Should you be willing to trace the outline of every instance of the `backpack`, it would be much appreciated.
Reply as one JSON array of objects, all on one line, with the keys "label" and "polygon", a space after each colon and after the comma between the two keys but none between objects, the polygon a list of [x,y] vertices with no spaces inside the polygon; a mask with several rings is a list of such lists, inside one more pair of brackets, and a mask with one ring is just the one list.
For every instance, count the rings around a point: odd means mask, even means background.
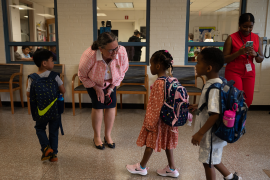
[{"label": "backpack", "polygon": [[[235,87],[233,86],[235,82],[232,80],[228,82],[225,78],[221,77],[218,77],[223,81],[222,84],[218,83],[215,83],[210,86],[207,90],[205,95],[206,97],[206,102],[200,107],[197,116],[206,106],[207,108],[208,103],[209,93],[211,89],[219,89],[220,91],[220,101],[219,99],[220,108],[219,106],[220,112],[219,118],[216,122],[212,128],[212,132],[211,134],[213,133],[218,137],[223,140],[229,143],[233,143],[235,142],[246,132],[245,127],[246,119],[248,108],[245,102],[244,93],[244,92],[239,90]],[[228,127],[224,124],[223,120],[224,112],[230,110],[234,110],[235,107],[237,107],[236,112],[235,119],[233,127]],[[211,168],[212,150],[212,135],[211,136],[211,145],[209,165]]]},{"label": "backpack", "polygon": [[[233,143],[237,141],[245,132],[246,115],[247,115],[248,108],[245,102],[244,93],[244,92],[239,90],[235,87],[233,85],[235,82],[232,80],[228,82],[225,78],[219,77],[223,81],[222,84],[218,83],[215,83],[210,86],[207,90],[206,95],[206,101],[199,109],[199,111],[202,111],[208,105],[208,101],[209,93],[211,89],[219,89],[220,91],[220,112],[219,119],[215,124],[212,129],[215,135],[221,139],[229,143]],[[234,126],[232,128],[228,128],[223,122],[223,118],[225,110],[233,110],[235,103],[238,107],[236,113]]]},{"label": "backpack", "polygon": [[30,87],[30,103],[32,116],[34,121],[47,120],[56,120],[60,117],[60,113],[58,111],[58,104],[57,100],[60,93],[59,89],[58,84],[55,79],[58,74],[59,77],[59,74],[55,72],[51,71],[48,77],[45,77],[41,78],[38,74],[34,73],[27,77],[33,80]]},{"label": "backpack", "polygon": [[176,78],[167,76],[169,77],[165,78],[167,77],[163,77],[157,78],[165,81],[165,86],[164,94],[165,92],[164,99],[164,104],[161,109],[160,114],[161,119],[168,125],[173,127],[174,126],[183,126],[186,122],[188,118],[189,96],[186,91],[185,87],[182,86]]}]

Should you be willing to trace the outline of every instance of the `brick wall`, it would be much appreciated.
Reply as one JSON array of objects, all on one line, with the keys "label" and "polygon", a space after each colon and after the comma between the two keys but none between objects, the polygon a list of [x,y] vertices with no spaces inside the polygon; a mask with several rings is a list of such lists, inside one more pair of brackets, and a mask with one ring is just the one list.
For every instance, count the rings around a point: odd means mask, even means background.
[{"label": "brick wall", "polygon": [[2,13],[2,5],[0,2],[0,17],[1,15],[0,22],[0,53],[2,56],[0,58],[0,63],[6,63],[5,51],[4,36],[3,22]]},{"label": "brick wall", "polygon": [[[72,89],[71,91],[72,77],[73,75],[78,72],[78,66],[82,53],[92,44],[93,40],[93,20],[92,5],[92,1],[86,0],[57,0],[58,16],[59,52],[59,59],[61,64],[65,64],[65,86],[66,90],[65,101],[68,102],[72,102]],[[89,95],[82,95],[82,102],[89,102],[90,100]],[[78,95],[76,95],[74,100],[77,100]]]},{"label": "brick wall", "polygon": [[[150,47],[149,52],[150,58],[152,54],[156,51],[164,49],[170,52],[174,59],[174,65],[184,65],[185,47],[186,16],[186,12],[187,0],[151,0],[150,19]],[[149,66],[148,69],[149,80],[150,80],[149,84],[152,85],[157,77],[152,75],[151,74]]]},{"label": "brick wall", "polygon": [[[255,83],[256,85],[254,95],[254,99],[252,105],[270,105],[270,83],[269,79],[270,75],[270,65],[269,58],[267,59],[265,58],[263,62],[260,64],[256,64],[256,79]],[[269,0],[248,0],[247,7],[247,12],[248,12],[253,14],[255,18],[255,23],[253,31],[255,33],[259,33],[259,37],[264,37],[266,32],[266,36],[269,40],[270,38],[270,13],[268,13],[268,16],[266,21],[267,9],[267,1]],[[270,9],[270,3],[268,3],[268,12]],[[264,46],[263,46],[263,52],[264,50]],[[265,22],[267,21],[268,23]]]}]

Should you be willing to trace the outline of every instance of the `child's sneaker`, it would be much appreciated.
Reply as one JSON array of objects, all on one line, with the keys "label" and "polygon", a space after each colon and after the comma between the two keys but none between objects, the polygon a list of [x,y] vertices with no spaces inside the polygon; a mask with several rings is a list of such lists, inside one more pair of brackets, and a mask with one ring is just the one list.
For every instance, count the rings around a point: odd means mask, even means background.
[{"label": "child's sneaker", "polygon": [[57,154],[53,154],[50,159],[50,162],[57,162],[58,161]]},{"label": "child's sneaker", "polygon": [[[233,178],[230,180],[242,180],[242,177],[238,176],[236,172],[233,174]],[[225,177],[224,180],[226,180]]]},{"label": "child's sneaker", "polygon": [[138,164],[131,165],[127,165],[126,168],[130,173],[134,174],[147,175],[147,170],[150,168],[146,167],[147,168],[143,169],[140,167],[140,163],[136,163]]},{"label": "child's sneaker", "polygon": [[173,172],[168,165],[163,169],[157,170],[157,173],[161,176],[177,177],[179,176],[179,173],[177,169],[176,168]]},{"label": "child's sneaker", "polygon": [[53,154],[53,150],[51,149],[49,145],[43,149],[42,154],[41,160],[43,161],[51,158],[52,154]]}]

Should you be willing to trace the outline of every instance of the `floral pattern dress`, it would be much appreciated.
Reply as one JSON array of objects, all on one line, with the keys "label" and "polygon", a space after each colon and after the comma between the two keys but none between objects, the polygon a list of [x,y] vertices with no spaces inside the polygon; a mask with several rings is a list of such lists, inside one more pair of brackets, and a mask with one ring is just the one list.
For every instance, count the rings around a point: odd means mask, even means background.
[{"label": "floral pattern dress", "polygon": [[178,143],[178,127],[172,127],[166,124],[161,120],[160,115],[160,111],[164,103],[164,80],[156,80],[153,84],[148,103],[145,117],[143,125],[138,138],[137,141],[137,145],[141,147],[145,145],[153,149],[157,152],[161,152],[161,149],[167,150],[165,149],[175,149]]}]

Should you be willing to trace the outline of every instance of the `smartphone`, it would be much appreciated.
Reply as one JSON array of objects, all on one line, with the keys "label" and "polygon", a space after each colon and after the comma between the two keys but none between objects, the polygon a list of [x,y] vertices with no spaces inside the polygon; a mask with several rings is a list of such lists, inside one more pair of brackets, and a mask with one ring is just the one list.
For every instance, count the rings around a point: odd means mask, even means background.
[{"label": "smartphone", "polygon": [[[105,96],[104,103],[106,106],[111,104],[112,102],[112,100],[110,96]],[[102,90],[104,91],[104,95],[108,94],[107,93],[107,90],[106,89]]]},{"label": "smartphone", "polygon": [[247,41],[246,44],[245,48],[246,47],[252,47],[253,45],[253,41]]}]

